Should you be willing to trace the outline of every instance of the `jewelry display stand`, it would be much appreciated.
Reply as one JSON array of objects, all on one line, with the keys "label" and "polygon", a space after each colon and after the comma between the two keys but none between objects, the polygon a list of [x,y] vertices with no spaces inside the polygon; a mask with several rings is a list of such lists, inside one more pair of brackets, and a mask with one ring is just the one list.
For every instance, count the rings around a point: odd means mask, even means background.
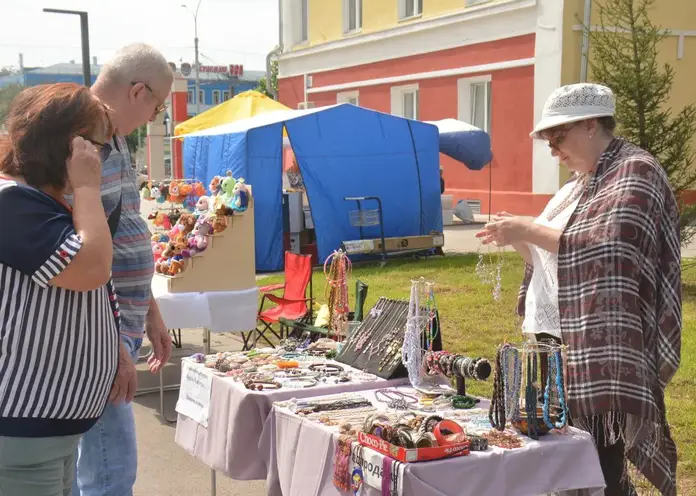
[{"label": "jewelry display stand", "polygon": [[[384,379],[392,379],[408,377],[408,373],[402,361],[402,351],[410,302],[393,300],[381,297],[375,305],[366,315],[363,321],[352,333],[350,337],[344,344],[336,360]],[[434,321],[434,326],[438,331],[432,345],[432,350],[437,351],[442,349],[441,333],[439,331],[439,319],[436,314]]]}]

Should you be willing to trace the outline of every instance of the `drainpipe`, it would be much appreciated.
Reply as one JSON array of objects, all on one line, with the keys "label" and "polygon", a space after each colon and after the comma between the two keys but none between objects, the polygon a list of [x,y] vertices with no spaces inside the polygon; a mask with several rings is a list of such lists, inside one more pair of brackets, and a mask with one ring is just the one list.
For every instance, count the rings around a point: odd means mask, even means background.
[{"label": "drainpipe", "polygon": [[585,0],[584,5],[583,33],[582,42],[581,57],[580,80],[581,83],[587,82],[589,59],[589,45],[590,41],[589,36],[589,29],[591,29],[591,22],[592,0]]},{"label": "drainpipe", "polygon": [[279,44],[266,56],[266,80],[267,88],[272,94],[274,99],[278,101],[278,95],[276,90],[270,88],[271,76],[271,63],[273,58],[276,57],[282,53],[283,41],[283,0],[278,0],[278,28]]}]

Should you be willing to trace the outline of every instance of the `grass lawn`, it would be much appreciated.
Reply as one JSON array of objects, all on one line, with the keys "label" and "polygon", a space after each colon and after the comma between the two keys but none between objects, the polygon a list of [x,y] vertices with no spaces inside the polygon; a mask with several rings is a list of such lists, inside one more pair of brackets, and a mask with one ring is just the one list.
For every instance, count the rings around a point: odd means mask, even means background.
[{"label": "grass lawn", "polygon": [[[373,265],[355,266],[349,285],[351,307],[354,301],[355,278],[359,278],[369,285],[366,312],[382,296],[398,299],[408,299],[411,279],[422,277],[435,283],[435,297],[440,314],[445,349],[473,356],[482,356],[493,359],[497,345],[506,340],[521,342],[520,326],[514,313],[517,294],[523,271],[523,260],[515,254],[507,254],[504,258],[502,277],[503,290],[501,300],[497,302],[492,299],[492,286],[481,285],[475,273],[475,267],[478,259],[476,255],[451,255],[419,261],[391,261],[384,269]],[[682,345],[682,365],[669,387],[667,394],[668,417],[679,449],[679,474],[681,489],[679,494],[696,494],[696,457],[696,268],[684,272],[684,325]],[[326,301],[324,294],[325,282],[323,271],[315,272],[313,280],[315,298],[322,303]],[[485,383],[469,383],[472,394],[490,397],[492,387],[490,381]],[[280,281],[279,277],[264,279],[264,285]]]}]

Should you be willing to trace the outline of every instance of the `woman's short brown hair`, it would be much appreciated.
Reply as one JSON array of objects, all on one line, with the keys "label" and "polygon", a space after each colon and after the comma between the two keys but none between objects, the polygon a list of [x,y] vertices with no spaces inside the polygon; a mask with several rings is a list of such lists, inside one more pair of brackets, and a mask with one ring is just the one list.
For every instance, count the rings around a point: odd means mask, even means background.
[{"label": "woman's short brown hair", "polygon": [[94,131],[106,127],[106,136],[112,133],[107,107],[94,96],[87,87],[72,83],[57,83],[36,86],[23,90],[14,100],[5,122],[7,135],[0,137],[0,171],[13,176],[20,176],[30,185],[37,188],[48,186],[64,188],[67,180],[66,162],[70,155],[72,138],[79,136],[90,139]]}]

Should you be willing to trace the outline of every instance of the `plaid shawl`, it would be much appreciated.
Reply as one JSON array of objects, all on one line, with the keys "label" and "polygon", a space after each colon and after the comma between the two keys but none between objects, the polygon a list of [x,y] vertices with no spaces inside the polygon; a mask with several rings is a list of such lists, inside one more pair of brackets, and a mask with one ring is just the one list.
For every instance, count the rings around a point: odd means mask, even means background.
[{"label": "plaid shawl", "polygon": [[[558,297],[563,341],[569,348],[567,364],[568,405],[574,424],[597,435],[597,429],[604,429],[602,438],[612,445],[621,438],[625,442],[627,458],[661,494],[676,495],[676,447],[671,438],[665,410],[664,389],[679,368],[682,322],[681,307],[681,261],[678,206],[664,170],[649,153],[620,139],[614,139],[600,158],[595,172],[560,238],[558,263]],[[526,293],[533,269],[528,265],[518,301],[518,315],[524,315]]]}]

